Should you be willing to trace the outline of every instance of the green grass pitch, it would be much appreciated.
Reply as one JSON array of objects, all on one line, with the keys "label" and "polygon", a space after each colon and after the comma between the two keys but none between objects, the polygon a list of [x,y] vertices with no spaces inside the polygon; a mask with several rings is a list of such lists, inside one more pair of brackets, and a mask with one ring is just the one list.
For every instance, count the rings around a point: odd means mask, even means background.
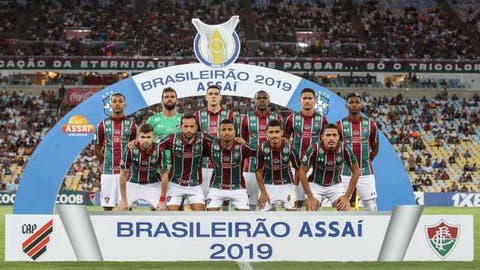
[{"label": "green grass pitch", "polygon": [[[429,207],[424,209],[424,214],[447,215],[474,215],[474,262],[396,262],[392,263],[366,262],[276,262],[250,263],[253,269],[306,269],[310,270],[319,269],[386,269],[390,270],[397,269],[433,269],[437,270],[446,269],[450,270],[463,269],[480,269],[480,209],[476,208],[458,208],[436,207]],[[34,262],[4,262],[5,250],[5,214],[12,213],[12,206],[0,206],[0,229],[1,233],[0,240],[0,269],[53,269],[57,270],[70,269],[86,269],[90,270],[101,269],[121,270],[126,269],[133,269],[137,270],[146,269],[197,269],[201,270],[214,269],[240,269],[238,265],[234,262]]]}]

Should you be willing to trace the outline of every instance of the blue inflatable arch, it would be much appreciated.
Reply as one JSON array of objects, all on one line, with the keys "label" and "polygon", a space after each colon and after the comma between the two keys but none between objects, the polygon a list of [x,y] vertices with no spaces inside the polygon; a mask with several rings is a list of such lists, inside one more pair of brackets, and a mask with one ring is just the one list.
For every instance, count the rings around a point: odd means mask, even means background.
[{"label": "blue inflatable arch", "polygon": [[[314,89],[328,102],[329,111],[327,115],[329,122],[335,122],[347,115],[344,100],[326,88],[292,74],[262,67],[240,64],[234,64],[222,69],[213,69],[201,64],[186,64],[154,70],[123,80],[108,87],[92,96],[74,108],[53,127],[38,146],[26,166],[19,185],[14,206],[14,214],[53,214],[56,197],[66,173],[78,155],[93,139],[93,128],[106,117],[103,98],[111,92],[121,92],[126,98],[126,114],[130,114],[154,104],[160,103],[163,88],[170,86],[177,90],[178,98],[204,95],[208,84],[216,84],[222,86],[222,94],[252,98],[256,91],[265,90],[271,95],[271,102],[296,111],[300,110],[299,99],[301,90],[306,87]],[[379,210],[390,210],[397,205],[416,204],[408,176],[402,163],[394,149],[383,134],[380,134],[380,151],[373,163],[377,182],[378,204]]]}]

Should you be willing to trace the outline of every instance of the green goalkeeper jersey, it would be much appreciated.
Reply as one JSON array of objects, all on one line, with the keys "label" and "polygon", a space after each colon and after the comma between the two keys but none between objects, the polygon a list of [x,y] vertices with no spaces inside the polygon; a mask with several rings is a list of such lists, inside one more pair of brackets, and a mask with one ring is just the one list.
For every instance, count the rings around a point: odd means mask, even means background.
[{"label": "green goalkeeper jersey", "polygon": [[[146,124],[150,124],[154,129],[155,141],[160,141],[164,137],[170,134],[175,134],[180,132],[180,125],[182,114],[178,113],[171,117],[166,117],[161,111],[149,117]],[[170,150],[165,150],[163,154],[164,154],[163,163],[164,167],[170,168],[171,164],[171,154]]]}]

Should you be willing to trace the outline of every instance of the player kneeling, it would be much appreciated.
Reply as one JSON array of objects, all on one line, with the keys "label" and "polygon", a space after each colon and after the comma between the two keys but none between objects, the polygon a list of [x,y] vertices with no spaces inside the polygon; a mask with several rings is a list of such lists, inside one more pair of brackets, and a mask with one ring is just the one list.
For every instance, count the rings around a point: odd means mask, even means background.
[{"label": "player kneeling", "polygon": [[154,138],[152,125],[145,124],[140,127],[137,144],[133,147],[127,146],[122,155],[120,177],[120,184],[121,200],[119,206],[119,211],[124,211],[129,210],[132,203],[140,199],[147,201],[152,206],[159,210],[167,210],[165,202],[165,196],[161,196],[161,191],[167,189],[168,183],[167,176],[160,177],[158,173],[161,169],[162,165],[162,150],[158,144],[153,142]]},{"label": "player kneeling", "polygon": [[[360,174],[360,170],[354,154],[350,147],[343,143],[339,143],[339,133],[336,125],[332,124],[328,124],[323,132],[321,141],[310,146],[302,160],[302,164],[299,171],[299,178],[305,191],[309,211],[314,211],[319,209],[324,198],[327,198],[337,210],[342,211],[350,210],[350,199],[358,180]],[[352,174],[352,178],[346,191],[341,182],[340,175],[344,164],[350,167]],[[306,174],[310,167],[314,170],[307,180]]]},{"label": "player kneeling", "polygon": [[292,190],[293,177],[291,168],[291,164],[296,170],[299,165],[298,155],[294,152],[293,145],[288,141],[283,139],[283,132],[281,124],[278,120],[270,120],[267,126],[267,141],[260,144],[257,153],[257,169],[256,173],[260,194],[258,201],[258,205],[262,211],[276,210],[277,206],[282,205],[287,210],[292,211],[296,210],[295,204],[296,198],[294,193],[290,194]]}]

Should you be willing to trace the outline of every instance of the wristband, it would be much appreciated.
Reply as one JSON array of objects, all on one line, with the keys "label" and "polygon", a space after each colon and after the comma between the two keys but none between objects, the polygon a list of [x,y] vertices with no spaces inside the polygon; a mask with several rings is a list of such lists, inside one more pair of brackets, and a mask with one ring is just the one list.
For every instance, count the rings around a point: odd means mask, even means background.
[{"label": "wristband", "polygon": [[165,202],[166,201],[166,197],[164,196],[160,196],[160,202]]}]

